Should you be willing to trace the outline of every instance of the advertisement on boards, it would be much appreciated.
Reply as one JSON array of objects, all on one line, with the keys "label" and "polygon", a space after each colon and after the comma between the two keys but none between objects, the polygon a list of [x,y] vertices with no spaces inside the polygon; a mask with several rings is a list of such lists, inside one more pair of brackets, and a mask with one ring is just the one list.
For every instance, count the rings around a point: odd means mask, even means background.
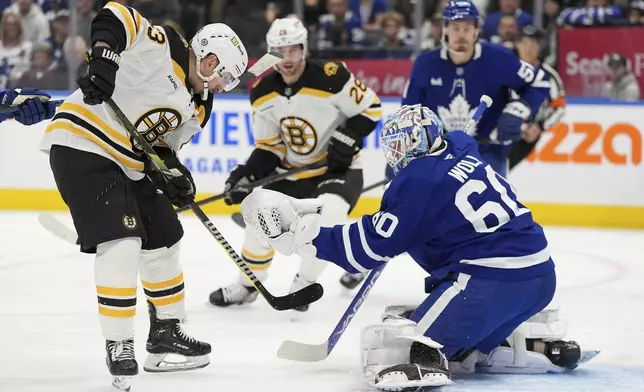
[{"label": "advertisement on boards", "polygon": [[635,38],[644,36],[644,27],[605,27],[587,28],[558,28],[558,69],[568,96],[583,97],[601,97],[603,87],[608,79],[608,71],[603,58],[610,53],[617,52],[625,56],[630,70],[634,73],[639,82],[640,90],[644,92],[644,40]]}]

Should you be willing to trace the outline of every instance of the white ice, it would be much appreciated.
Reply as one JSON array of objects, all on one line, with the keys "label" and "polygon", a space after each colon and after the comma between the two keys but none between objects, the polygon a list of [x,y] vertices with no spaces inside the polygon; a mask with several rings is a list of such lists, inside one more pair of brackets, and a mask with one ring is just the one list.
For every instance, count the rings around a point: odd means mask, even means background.
[{"label": "white ice", "polygon": [[[210,306],[207,301],[210,291],[237,279],[237,268],[215,241],[194,217],[183,217],[185,235],[181,250],[185,277],[189,322],[186,328],[190,334],[213,345],[210,367],[180,374],[150,374],[142,371],[133,382],[132,392],[252,391],[309,392],[351,392],[368,390],[360,378],[359,327],[378,321],[384,306],[392,304],[418,303],[423,297],[423,272],[408,259],[402,258],[392,261],[332,354],[323,362],[308,364],[288,362],[275,356],[282,340],[288,339],[317,344],[326,339],[351,299],[337,283],[342,271],[333,265],[326,270],[321,280],[327,293],[296,321],[292,321],[293,313],[273,311],[261,298],[249,307],[221,309]],[[0,334],[2,350],[0,357],[0,391],[95,392],[112,390],[104,361],[104,341],[100,334],[93,274],[93,256],[78,253],[77,248],[53,236],[39,226],[36,213],[1,213],[0,218]],[[476,376],[457,379],[449,391],[644,391],[644,231],[622,231],[546,228],[559,274],[557,301],[569,323],[569,338],[577,340],[583,347],[601,349],[601,354],[586,366],[564,375],[528,376]],[[274,263],[265,286],[277,295],[285,294],[297,269],[297,259],[280,257]],[[145,302],[140,296],[136,322],[136,341],[139,364],[144,361],[148,322]],[[237,250],[241,246],[242,230],[226,217],[218,217],[213,221]],[[67,214],[58,214],[60,219],[71,225]]]}]

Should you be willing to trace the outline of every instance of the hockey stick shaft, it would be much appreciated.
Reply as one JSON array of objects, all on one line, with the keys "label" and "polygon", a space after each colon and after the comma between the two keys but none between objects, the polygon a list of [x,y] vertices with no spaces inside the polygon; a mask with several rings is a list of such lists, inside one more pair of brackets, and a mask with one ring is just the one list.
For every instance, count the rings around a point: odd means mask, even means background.
[{"label": "hockey stick shaft", "polygon": [[[231,192],[239,190],[251,190],[257,187],[263,186],[282,180],[299,173],[310,170],[321,168],[327,165],[325,161],[323,162],[319,162],[300,167],[259,180],[252,183],[236,187],[230,191],[208,197],[198,201],[195,203],[200,206],[223,199]],[[183,212],[191,208],[190,205],[176,209],[177,213]]]},{"label": "hockey stick shaft", "polygon": [[[15,111],[19,106],[20,105],[0,105],[0,113],[7,113]],[[53,103],[57,107],[61,105],[64,101],[62,100],[51,100],[47,102]]]},{"label": "hockey stick shaft", "polygon": [[[313,302],[321,298],[323,291],[322,286],[317,283],[306,287],[299,291],[283,297],[274,297],[264,286],[210,220],[200,207],[193,201],[190,205],[192,210],[200,221],[208,230],[251,283],[264,297],[271,306],[277,310],[286,310],[302,306]],[[108,106],[119,122],[135,140],[139,146],[148,156],[156,167],[164,176],[167,182],[174,176],[173,172],[158,155],[147,141],[136,129],[114,101],[110,97],[106,102]]]}]

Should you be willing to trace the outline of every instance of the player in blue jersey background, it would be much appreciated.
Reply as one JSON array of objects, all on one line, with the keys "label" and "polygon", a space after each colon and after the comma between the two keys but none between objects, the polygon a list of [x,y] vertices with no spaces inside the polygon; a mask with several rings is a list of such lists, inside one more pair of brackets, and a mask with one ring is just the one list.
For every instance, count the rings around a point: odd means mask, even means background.
[{"label": "player in blue jersey background", "polygon": [[[469,0],[450,0],[443,13],[443,35],[441,48],[420,54],[415,61],[402,101],[403,105],[422,104],[436,113],[443,122],[446,131],[462,130],[478,104],[482,95],[489,95],[494,102],[476,129],[475,137],[480,145],[480,155],[502,176],[506,177],[508,145],[521,138],[522,127],[533,119],[542,104],[548,96],[549,84],[545,73],[520,59],[510,50],[500,45],[478,42],[480,31],[480,16],[476,6]],[[389,170],[388,179],[393,175]]]},{"label": "player in blue jersey background", "polygon": [[[274,249],[281,253],[307,255],[334,263],[352,274],[385,266],[393,257],[406,253],[429,274],[425,286],[428,297],[406,317],[396,317],[392,322],[366,328],[361,342],[371,345],[365,354],[368,365],[365,375],[376,383],[385,381],[408,387],[445,385],[450,378],[444,358],[450,361],[450,370],[473,371],[475,364],[491,372],[507,372],[513,365],[522,369],[509,372],[531,372],[560,371],[577,367],[582,352],[576,343],[562,340],[564,331],[558,328],[556,318],[536,317],[520,332],[515,332],[520,325],[543,310],[552,300],[556,286],[555,268],[542,227],[533,220],[531,211],[519,201],[512,186],[483,159],[473,138],[462,131],[443,132],[442,121],[428,108],[415,105],[402,107],[383,126],[381,140],[386,159],[395,175],[383,197],[380,211],[350,224],[322,227],[312,216],[319,214],[315,200],[299,201],[269,190],[256,191],[243,201],[242,210],[248,225],[253,224]],[[396,338],[405,335],[410,344],[396,346]],[[534,331],[550,331],[550,335],[534,335]],[[523,358],[522,366],[517,366],[516,358]],[[409,322],[415,334],[409,335]],[[270,224],[280,218],[275,228]]]},{"label": "player in blue jersey background", "polygon": [[35,89],[8,89],[0,91],[0,105],[15,106],[14,110],[2,113],[0,113],[0,122],[12,118],[25,125],[31,125],[53,117],[57,108],[54,103],[49,101],[50,95],[42,91]]}]

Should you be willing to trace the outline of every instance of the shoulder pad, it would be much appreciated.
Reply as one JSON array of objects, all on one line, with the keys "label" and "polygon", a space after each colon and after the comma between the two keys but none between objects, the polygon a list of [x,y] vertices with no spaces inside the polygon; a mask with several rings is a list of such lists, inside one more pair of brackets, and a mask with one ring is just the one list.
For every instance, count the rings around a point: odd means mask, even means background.
[{"label": "shoulder pad", "polygon": [[343,62],[335,61],[320,62],[314,61],[310,64],[310,70],[303,75],[304,81],[303,86],[311,88],[326,91],[335,94],[342,90],[351,77],[351,73]]},{"label": "shoulder pad", "polygon": [[250,99],[251,105],[261,98],[266,96],[276,91],[277,87],[277,82],[276,78],[279,77],[276,71],[271,71],[271,72],[260,78],[252,85],[250,93]]}]

